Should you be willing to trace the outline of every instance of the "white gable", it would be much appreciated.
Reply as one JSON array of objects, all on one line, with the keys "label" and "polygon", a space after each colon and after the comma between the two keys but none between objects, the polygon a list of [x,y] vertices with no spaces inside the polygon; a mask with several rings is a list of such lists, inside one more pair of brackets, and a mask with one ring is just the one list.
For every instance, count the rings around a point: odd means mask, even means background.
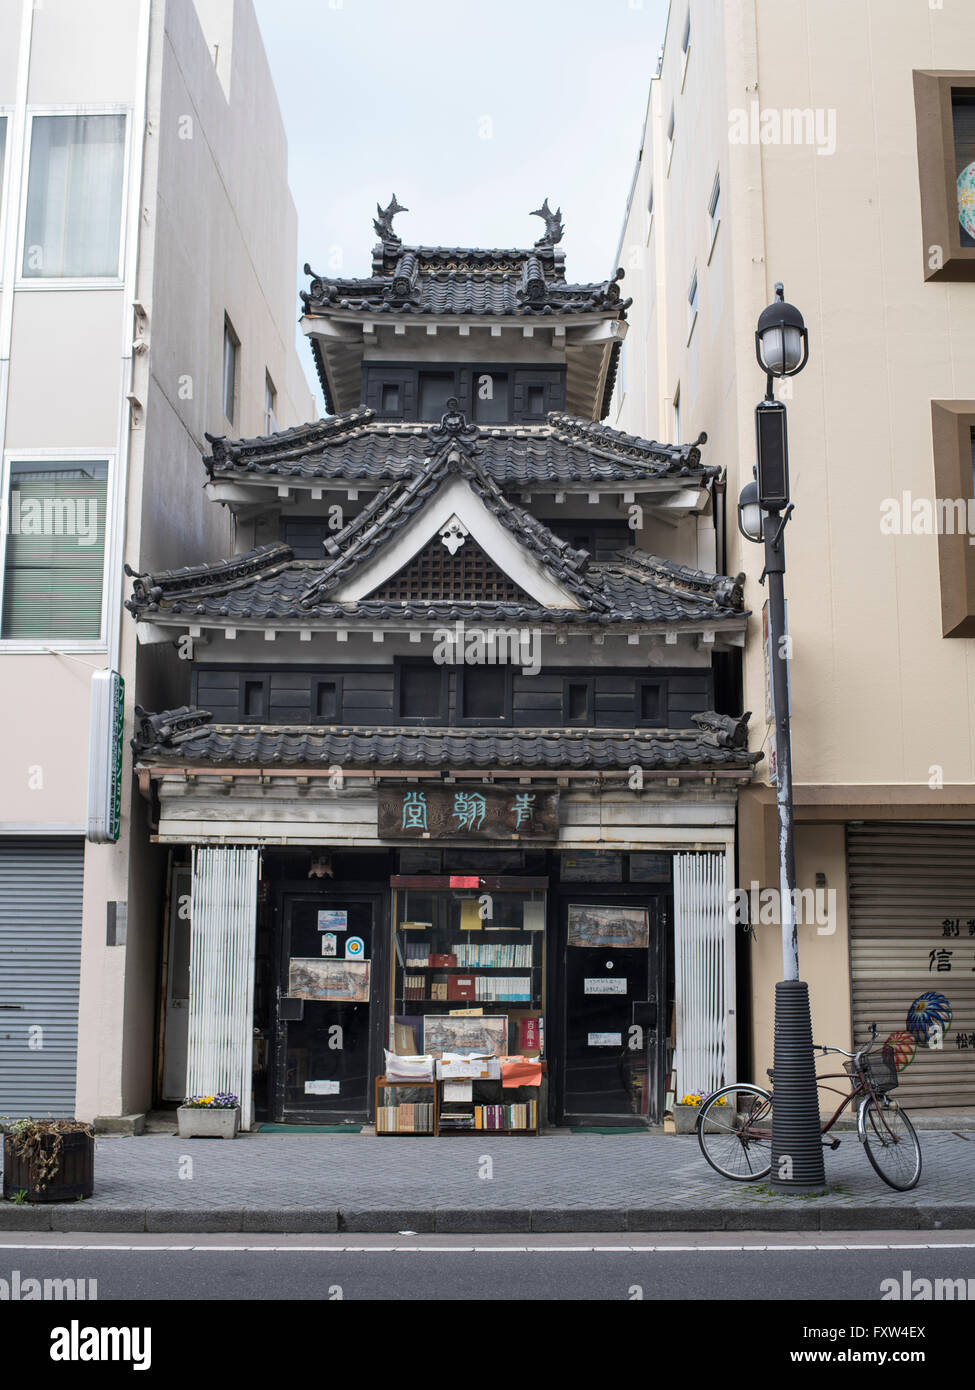
[{"label": "white gable", "polygon": [[542,565],[493,514],[462,477],[454,476],[440,488],[427,504],[393,538],[372,561],[357,570],[329,595],[329,601],[340,602],[360,601],[396,574],[433,539],[449,527],[454,536],[458,534],[457,523],[508,577],[544,608],[579,609],[583,606],[572,592],[556,581]]}]

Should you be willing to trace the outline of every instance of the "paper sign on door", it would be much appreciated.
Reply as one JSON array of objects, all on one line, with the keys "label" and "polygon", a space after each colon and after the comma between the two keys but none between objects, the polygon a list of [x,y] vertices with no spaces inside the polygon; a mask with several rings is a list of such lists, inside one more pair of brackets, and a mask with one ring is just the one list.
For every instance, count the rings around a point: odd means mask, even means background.
[{"label": "paper sign on door", "polygon": [[611,1046],[622,1047],[622,1035],[619,1033],[588,1033],[588,1046]]},{"label": "paper sign on door", "polygon": [[611,978],[585,978],[584,983],[584,991],[585,995],[609,994],[627,994],[627,982],[625,977],[613,977]]}]

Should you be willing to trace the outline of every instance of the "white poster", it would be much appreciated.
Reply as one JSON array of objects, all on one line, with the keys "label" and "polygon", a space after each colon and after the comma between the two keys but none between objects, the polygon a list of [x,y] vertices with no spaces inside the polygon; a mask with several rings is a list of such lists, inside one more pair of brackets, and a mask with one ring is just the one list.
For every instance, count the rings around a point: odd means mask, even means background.
[{"label": "white poster", "polygon": [[472,1101],[472,1082],[457,1081],[451,1082],[445,1081],[443,1087],[443,1101]]},{"label": "white poster", "polygon": [[609,1046],[622,1047],[622,1035],[619,1033],[588,1033],[588,1046],[592,1047],[597,1046]]},{"label": "white poster", "polygon": [[609,978],[585,978],[584,983],[584,994],[589,995],[620,994],[627,994],[627,982],[625,977],[611,977]]},{"label": "white poster", "polygon": [[340,1093],[340,1082],[329,1080],[313,1080],[304,1082],[304,1090],[305,1094],[321,1095],[334,1094]]}]

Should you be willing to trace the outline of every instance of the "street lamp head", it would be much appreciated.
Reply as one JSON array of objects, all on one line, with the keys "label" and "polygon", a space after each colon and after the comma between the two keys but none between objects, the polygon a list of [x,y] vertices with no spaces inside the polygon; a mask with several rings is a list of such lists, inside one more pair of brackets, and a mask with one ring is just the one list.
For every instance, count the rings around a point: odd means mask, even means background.
[{"label": "street lamp head", "polygon": [[751,542],[761,543],[764,539],[764,515],[759,502],[759,494],[757,482],[752,480],[742,489],[738,504],[738,526],[742,535]]},{"label": "street lamp head", "polygon": [[760,314],[756,334],[756,356],[761,369],[771,377],[788,377],[798,374],[806,365],[808,358],[808,333],[801,314],[797,308],[784,300],[784,286],[778,282],[775,286],[775,300]]}]

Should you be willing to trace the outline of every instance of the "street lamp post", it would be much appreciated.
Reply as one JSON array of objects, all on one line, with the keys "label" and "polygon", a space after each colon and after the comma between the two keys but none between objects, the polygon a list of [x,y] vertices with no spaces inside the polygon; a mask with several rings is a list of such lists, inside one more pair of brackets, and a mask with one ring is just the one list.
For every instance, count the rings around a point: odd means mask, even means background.
[{"label": "street lamp post", "polygon": [[785,529],[793,510],[789,490],[786,404],[773,398],[773,379],[797,375],[808,361],[808,335],[800,311],[785,301],[782,283],[775,285],[775,301],[760,314],[756,334],[756,357],[767,378],[766,398],[756,407],[757,464],[753,480],[742,489],[738,510],[739,528],[746,539],[766,546],[763,579],[768,578],[769,640],[775,743],[783,978],[775,987],[774,1096],[772,1123],[772,1183],[782,1191],[793,1193],[821,1189],[825,1181],[808,987],[799,977],[793,804],[787,639],[784,589],[785,561]]}]

